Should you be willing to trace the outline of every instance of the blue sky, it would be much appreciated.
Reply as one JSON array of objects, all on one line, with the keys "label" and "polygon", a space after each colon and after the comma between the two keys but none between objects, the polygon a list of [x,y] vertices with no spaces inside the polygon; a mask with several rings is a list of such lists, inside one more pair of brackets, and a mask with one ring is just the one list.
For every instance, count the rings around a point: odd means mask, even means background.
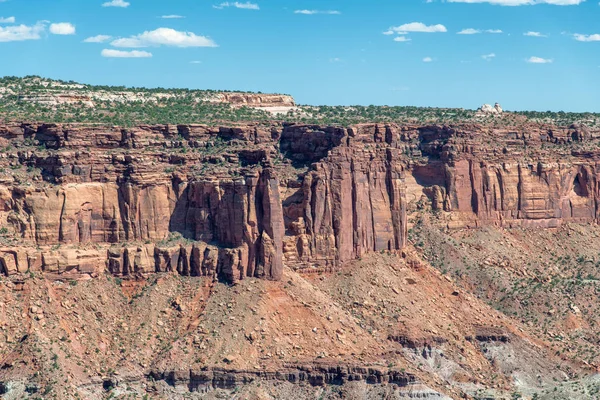
[{"label": "blue sky", "polygon": [[259,0],[233,2],[192,0],[0,0],[0,75],[36,75],[88,83],[156,87],[181,87],[290,93],[302,104],[350,105],[355,104],[436,106],[475,108],[481,104],[499,102],[508,110],[600,111],[600,6],[597,0]]}]

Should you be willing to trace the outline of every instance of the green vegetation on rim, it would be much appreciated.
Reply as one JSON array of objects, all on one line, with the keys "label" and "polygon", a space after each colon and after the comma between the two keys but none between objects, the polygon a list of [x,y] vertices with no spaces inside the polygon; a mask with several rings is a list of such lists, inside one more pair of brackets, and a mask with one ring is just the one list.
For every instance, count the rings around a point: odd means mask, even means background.
[{"label": "green vegetation on rim", "polygon": [[121,86],[97,86],[47,79],[35,76],[0,78],[0,122],[36,121],[50,123],[69,123],[108,124],[128,127],[140,124],[177,124],[261,121],[276,121],[321,124],[335,124],[346,125],[367,122],[388,122],[426,124],[440,123],[481,122],[496,126],[518,126],[526,122],[547,123],[565,127],[577,122],[592,126],[600,126],[600,113],[580,113],[523,111],[507,113],[501,118],[493,115],[483,116],[475,111],[456,108],[437,108],[406,106],[303,106],[295,108],[284,114],[272,114],[263,109],[237,106],[215,101],[215,96],[229,91],[152,88],[129,88]]}]

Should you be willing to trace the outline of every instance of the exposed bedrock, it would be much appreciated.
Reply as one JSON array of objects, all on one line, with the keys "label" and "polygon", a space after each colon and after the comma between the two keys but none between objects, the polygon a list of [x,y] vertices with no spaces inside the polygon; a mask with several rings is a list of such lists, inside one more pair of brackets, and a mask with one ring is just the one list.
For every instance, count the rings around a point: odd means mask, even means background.
[{"label": "exposed bedrock", "polygon": [[556,227],[565,222],[589,223],[598,220],[598,202],[600,198],[598,165],[594,162],[586,163],[544,162],[522,164],[516,160],[499,164],[483,162],[475,159],[465,159],[450,164],[439,162],[413,168],[409,185],[411,194],[409,198],[416,199],[421,193],[425,193],[431,203],[432,209],[449,212],[451,216],[450,227],[465,227],[492,224],[501,226]]},{"label": "exposed bedrock", "polygon": [[346,261],[358,258],[370,251],[392,251],[401,250],[405,244],[406,236],[406,209],[403,176],[403,167],[398,158],[398,152],[394,149],[379,149],[373,151],[344,147],[333,150],[327,160],[315,164],[313,170],[306,175],[300,188],[284,202],[284,211],[288,233],[285,245],[286,250],[285,255],[288,263],[306,267],[333,268]]},{"label": "exposed bedrock", "polygon": [[322,386],[328,384],[339,385],[350,382],[365,382],[369,384],[394,384],[400,387],[407,387],[411,385],[417,385],[417,381],[414,376],[401,371],[387,370],[380,368],[356,367],[341,365],[290,365],[279,371],[248,371],[228,370],[217,368],[207,369],[199,371],[186,370],[182,371],[170,371],[166,372],[154,371],[149,374],[154,380],[164,380],[172,385],[186,385],[192,391],[204,391],[216,388],[227,389],[232,389],[240,385],[249,383],[259,379],[266,381],[281,381],[299,384],[304,383],[314,386]]},{"label": "exposed bedrock", "polygon": [[170,271],[192,276],[211,276],[231,282],[248,277],[280,280],[284,265],[307,272],[331,270],[370,251],[399,251],[406,245],[407,219],[418,209],[439,211],[448,227],[474,227],[483,225],[553,227],[565,222],[597,222],[600,194],[597,142],[599,133],[579,125],[563,128],[532,125],[515,131],[475,125],[457,127],[371,124],[337,127],[259,123],[226,127],[195,125],[141,126],[129,129],[48,124],[0,125],[0,272],[7,274],[40,270],[49,273],[98,273],[104,270],[123,276]]},{"label": "exposed bedrock", "polygon": [[[171,184],[158,184],[142,187],[128,183],[119,185],[110,183],[88,183],[60,186],[45,190],[15,191],[7,201],[10,206],[6,221],[15,227],[22,238],[38,245],[114,244],[136,242],[145,242],[142,246],[125,246],[117,252],[113,249],[107,251],[107,264],[111,273],[127,275],[140,272],[178,271],[186,275],[214,274],[230,282],[248,276],[280,279],[282,271],[282,243],[284,231],[278,180],[268,168],[259,174],[230,180],[204,180]],[[200,242],[189,248],[177,245],[174,250],[168,247],[167,239],[172,232],[179,232],[187,240]],[[51,266],[43,260],[41,266],[46,272]],[[65,271],[73,263],[63,262]],[[59,254],[60,247],[51,251]]]},{"label": "exposed bedrock", "polygon": [[241,279],[246,276],[264,277],[277,280],[281,278],[283,266],[282,259],[282,248],[284,232],[283,216],[279,188],[279,182],[272,169],[266,168],[259,175],[226,181],[217,180],[207,181],[196,181],[180,185],[176,203],[170,217],[169,231],[181,233],[184,237],[207,243],[217,243],[220,247],[228,249],[227,257],[231,262],[218,269],[218,274],[229,280]]}]

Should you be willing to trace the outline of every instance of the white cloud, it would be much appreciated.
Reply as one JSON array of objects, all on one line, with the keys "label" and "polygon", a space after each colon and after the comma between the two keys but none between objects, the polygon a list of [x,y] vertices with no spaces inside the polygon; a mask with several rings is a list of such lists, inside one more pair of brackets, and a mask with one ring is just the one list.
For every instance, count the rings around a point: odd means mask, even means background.
[{"label": "white cloud", "polygon": [[129,51],[124,51],[112,49],[104,49],[101,53],[102,57],[113,58],[147,58],[152,57],[151,53],[144,51],[135,50]]},{"label": "white cloud", "polygon": [[458,32],[458,34],[467,35],[477,34],[481,33],[481,31],[476,29],[468,28],[466,29],[464,29]]},{"label": "white cloud", "polygon": [[397,42],[407,42],[411,41],[411,39],[404,36],[398,36],[393,39],[393,40]]},{"label": "white cloud", "polygon": [[335,58],[330,58],[329,61],[331,63],[338,63],[343,61],[342,59],[338,57],[333,57]]},{"label": "white cloud", "polygon": [[429,63],[434,61],[433,58],[429,57],[424,57],[422,61],[426,63]]},{"label": "white cloud", "polygon": [[181,19],[186,17],[179,15],[178,15],[164,15],[160,17],[163,19]]},{"label": "white cloud", "polygon": [[200,64],[203,62],[201,61],[193,60],[195,61],[190,61],[190,64]]},{"label": "white cloud", "polygon": [[218,5],[213,5],[213,8],[220,9],[231,7],[242,9],[254,10],[258,10],[260,9],[258,5],[258,4],[253,3],[249,2],[250,1],[243,3],[239,2],[235,1],[237,2],[224,2]]},{"label": "white cloud", "polygon": [[120,47],[135,48],[156,46],[193,47],[218,47],[213,40],[205,36],[199,36],[191,32],[185,32],[179,31],[169,28],[159,28],[153,31],[147,31],[141,34],[129,37],[117,39],[111,42],[111,46]]},{"label": "white cloud", "polygon": [[14,26],[0,27],[0,42],[24,41],[25,40],[36,40],[41,38],[41,33],[45,32],[45,25],[43,22],[39,22],[32,26],[22,25]]},{"label": "white cloud", "polygon": [[529,63],[540,64],[544,64],[551,63],[554,61],[551,59],[546,59],[538,57],[533,56],[526,60]]},{"label": "white cloud", "polygon": [[390,31],[402,34],[403,33],[414,32],[427,33],[431,33],[448,32],[445,26],[440,24],[434,25],[426,25],[420,22],[413,22],[411,23],[405,24],[395,27],[391,27],[386,33]]},{"label": "white cloud", "polygon": [[524,36],[537,37],[547,37],[547,35],[545,35],[539,32],[533,31],[528,31],[523,34]]},{"label": "white cloud", "polygon": [[64,23],[52,23],[49,28],[50,33],[57,35],[72,35],[76,33],[76,29],[74,25],[70,23],[62,22]]},{"label": "white cloud", "polygon": [[573,35],[575,39],[575,40],[583,42],[589,42],[600,41],[600,34],[593,34],[589,35],[579,34],[575,34]]},{"label": "white cloud", "polygon": [[499,29],[488,29],[483,31],[478,29],[468,28],[457,32],[457,34],[467,35],[478,34],[482,33],[499,34],[503,33],[503,31]]},{"label": "white cloud", "polygon": [[302,10],[295,10],[294,13],[296,14],[311,15],[320,14],[335,15],[339,15],[342,13],[341,12],[334,10],[309,10],[306,9]]},{"label": "white cloud", "polygon": [[477,3],[486,3],[495,5],[510,6],[535,5],[538,4],[544,4],[564,6],[573,5],[578,5],[586,1],[584,0],[447,0],[448,2],[455,3],[468,3],[472,4]]},{"label": "white cloud", "polygon": [[16,21],[15,17],[13,16],[9,17],[5,17],[7,18],[0,17],[0,23],[14,24]]},{"label": "white cloud", "polygon": [[393,35],[395,32],[392,30],[386,30],[388,31],[384,31],[383,34],[386,35]]},{"label": "white cloud", "polygon": [[86,38],[83,42],[90,43],[102,43],[107,41],[111,39],[112,37],[108,35],[99,35],[95,36]]},{"label": "white cloud", "polygon": [[111,0],[113,1],[109,1],[102,4],[102,7],[118,7],[125,8],[129,6],[130,4],[129,2],[122,0]]},{"label": "white cloud", "polygon": [[487,61],[491,61],[492,59],[496,57],[495,53],[491,53],[489,54],[480,56],[483,57],[481,58]]}]

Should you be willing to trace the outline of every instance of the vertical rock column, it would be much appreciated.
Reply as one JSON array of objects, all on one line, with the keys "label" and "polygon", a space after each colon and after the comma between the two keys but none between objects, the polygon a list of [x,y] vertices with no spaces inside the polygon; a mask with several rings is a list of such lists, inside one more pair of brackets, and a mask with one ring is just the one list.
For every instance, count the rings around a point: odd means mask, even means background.
[{"label": "vertical rock column", "polygon": [[283,239],[285,232],[283,217],[282,204],[279,191],[279,181],[274,175],[274,171],[270,169],[265,169],[260,177],[258,190],[262,201],[255,203],[261,214],[259,221],[260,238],[258,244],[258,254],[256,262],[256,270],[254,276],[274,280],[280,280],[283,272]]}]

